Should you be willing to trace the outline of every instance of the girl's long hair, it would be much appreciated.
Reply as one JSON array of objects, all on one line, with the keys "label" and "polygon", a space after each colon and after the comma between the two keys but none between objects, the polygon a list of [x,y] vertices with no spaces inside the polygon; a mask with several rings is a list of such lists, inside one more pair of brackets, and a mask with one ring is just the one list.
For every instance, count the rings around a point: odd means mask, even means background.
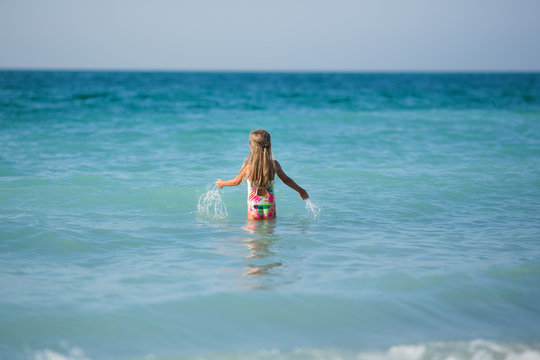
[{"label": "girl's long hair", "polygon": [[256,186],[262,188],[266,188],[274,178],[275,174],[273,154],[271,148],[271,138],[269,133],[264,130],[261,129],[252,131],[249,138],[250,142],[251,152],[244,162],[247,167],[247,178],[250,182],[252,186]]}]

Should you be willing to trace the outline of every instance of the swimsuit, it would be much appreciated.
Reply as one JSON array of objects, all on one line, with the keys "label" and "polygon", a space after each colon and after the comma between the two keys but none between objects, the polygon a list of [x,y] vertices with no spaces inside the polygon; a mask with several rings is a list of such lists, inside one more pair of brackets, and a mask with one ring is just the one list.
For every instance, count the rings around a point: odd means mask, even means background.
[{"label": "swimsuit", "polygon": [[275,214],[274,184],[274,180],[270,180],[269,186],[263,189],[267,192],[264,196],[258,195],[257,194],[258,187],[252,187],[248,179],[247,184],[248,196],[247,205],[248,209],[248,213],[258,219],[272,218]]}]

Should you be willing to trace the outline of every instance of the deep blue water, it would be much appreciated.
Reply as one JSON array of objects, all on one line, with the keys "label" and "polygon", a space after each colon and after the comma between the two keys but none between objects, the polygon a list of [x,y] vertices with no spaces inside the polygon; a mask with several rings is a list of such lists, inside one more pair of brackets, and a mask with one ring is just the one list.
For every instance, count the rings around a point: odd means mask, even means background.
[{"label": "deep blue water", "polygon": [[[421,74],[72,72],[0,71],[0,358],[37,360],[233,358],[252,359],[540,359],[540,74]],[[213,181],[235,177],[248,151],[248,135],[256,127],[270,131],[273,151],[286,173],[307,190],[320,214],[316,217],[294,191],[277,181],[277,221],[250,223],[246,220],[246,185],[214,192]],[[227,212],[216,212],[211,201],[199,206],[206,193],[222,200]]]}]

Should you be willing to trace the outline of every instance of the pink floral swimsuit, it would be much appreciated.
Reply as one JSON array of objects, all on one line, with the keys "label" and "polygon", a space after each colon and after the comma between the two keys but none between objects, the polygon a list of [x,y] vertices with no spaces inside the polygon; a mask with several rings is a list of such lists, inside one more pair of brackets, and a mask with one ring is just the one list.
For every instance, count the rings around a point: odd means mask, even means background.
[{"label": "pink floral swimsuit", "polygon": [[258,195],[257,194],[258,187],[252,187],[248,179],[247,184],[248,194],[248,198],[247,202],[248,212],[253,216],[258,219],[264,219],[271,218],[275,216],[275,210],[274,187],[274,180],[270,180],[269,186],[264,189],[266,191],[266,195],[262,196]]}]

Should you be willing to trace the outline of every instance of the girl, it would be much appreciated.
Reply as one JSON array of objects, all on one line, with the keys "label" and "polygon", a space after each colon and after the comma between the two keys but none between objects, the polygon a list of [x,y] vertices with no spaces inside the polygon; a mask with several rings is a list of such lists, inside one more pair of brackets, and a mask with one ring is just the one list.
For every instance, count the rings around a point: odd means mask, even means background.
[{"label": "girl", "polygon": [[270,134],[263,129],[251,131],[249,144],[251,152],[244,162],[239,173],[235,178],[225,181],[218,179],[214,184],[221,189],[224,186],[236,186],[247,179],[248,196],[247,207],[248,212],[247,217],[254,220],[275,218],[276,214],[274,192],[274,178],[276,174],[287,185],[298,192],[301,198],[305,200],[309,198],[308,193],[285,174],[280,165],[277,161],[273,159]]}]

